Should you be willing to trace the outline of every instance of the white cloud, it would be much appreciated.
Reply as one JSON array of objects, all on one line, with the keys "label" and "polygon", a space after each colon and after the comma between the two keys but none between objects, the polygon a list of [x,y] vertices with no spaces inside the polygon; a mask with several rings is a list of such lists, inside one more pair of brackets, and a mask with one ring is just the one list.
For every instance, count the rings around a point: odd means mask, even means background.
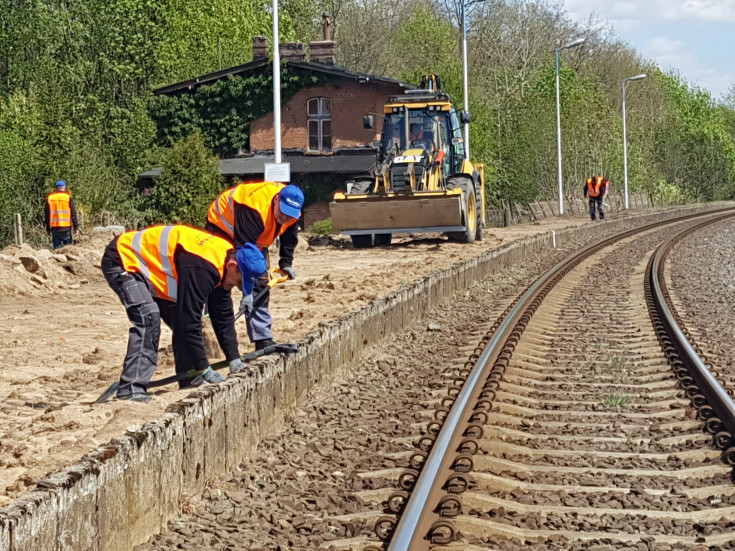
[{"label": "white cloud", "polygon": [[696,20],[709,22],[726,23],[735,23],[735,0],[656,0],[657,10],[665,19],[672,20]]},{"label": "white cloud", "polygon": [[671,70],[678,72],[681,76],[690,86],[703,87],[710,92],[713,98],[717,99],[725,94],[735,80],[735,75],[731,73],[724,73],[698,58],[684,41],[674,40],[664,37],[657,37],[646,42],[643,47],[643,55],[652,58],[661,69],[667,72]]}]

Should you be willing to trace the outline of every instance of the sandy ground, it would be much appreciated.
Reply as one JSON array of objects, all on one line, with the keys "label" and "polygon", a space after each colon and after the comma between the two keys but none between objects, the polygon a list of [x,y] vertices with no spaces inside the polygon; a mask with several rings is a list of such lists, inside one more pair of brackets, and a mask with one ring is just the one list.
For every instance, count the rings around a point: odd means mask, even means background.
[{"label": "sandy ground", "polygon": [[[118,379],[126,347],[129,323],[116,295],[109,289],[98,268],[102,252],[113,236],[105,233],[81,237],[75,245],[58,250],[56,257],[47,250],[10,246],[0,252],[0,349],[0,507],[34,487],[34,481],[79,460],[85,454],[134,426],[157,418],[169,404],[183,398],[189,391],[176,389],[175,385],[156,389],[153,400],[147,405],[113,400],[100,406],[93,403],[103,390]],[[390,247],[354,250],[346,239],[332,239],[327,243],[309,245],[304,237],[295,256],[297,279],[278,286],[272,293],[271,310],[274,320],[274,336],[278,342],[296,342],[323,321],[337,317],[428,274],[527,236],[589,223],[586,217],[553,218],[506,228],[487,228],[482,243],[460,244],[421,235],[396,238]],[[174,374],[170,344],[171,332],[164,326],[161,338],[161,355],[155,379]],[[252,350],[243,321],[237,323],[242,354]]]}]

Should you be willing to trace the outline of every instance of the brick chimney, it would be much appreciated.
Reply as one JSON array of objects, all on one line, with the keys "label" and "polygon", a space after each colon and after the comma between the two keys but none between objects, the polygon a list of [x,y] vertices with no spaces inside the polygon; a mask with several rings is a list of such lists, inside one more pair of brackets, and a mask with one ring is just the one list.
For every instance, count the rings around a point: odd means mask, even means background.
[{"label": "brick chimney", "polygon": [[314,41],[309,44],[311,62],[321,63],[331,65],[335,65],[335,56],[334,41],[331,40],[331,25],[329,12],[324,11],[322,17],[323,37],[323,41]]},{"label": "brick chimney", "polygon": [[269,45],[267,37],[263,36],[253,36],[253,61],[260,61],[268,59],[268,51]]},{"label": "brick chimney", "polygon": [[285,42],[279,44],[279,52],[282,60],[305,61],[305,48],[303,43],[299,42]]}]

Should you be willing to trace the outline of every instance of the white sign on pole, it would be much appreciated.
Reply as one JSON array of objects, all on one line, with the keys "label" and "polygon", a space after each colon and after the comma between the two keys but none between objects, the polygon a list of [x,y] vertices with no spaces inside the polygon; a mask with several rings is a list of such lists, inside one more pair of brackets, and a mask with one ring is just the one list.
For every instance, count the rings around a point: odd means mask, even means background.
[{"label": "white sign on pole", "polygon": [[264,168],[264,173],[265,181],[284,183],[290,182],[290,163],[265,163]]}]

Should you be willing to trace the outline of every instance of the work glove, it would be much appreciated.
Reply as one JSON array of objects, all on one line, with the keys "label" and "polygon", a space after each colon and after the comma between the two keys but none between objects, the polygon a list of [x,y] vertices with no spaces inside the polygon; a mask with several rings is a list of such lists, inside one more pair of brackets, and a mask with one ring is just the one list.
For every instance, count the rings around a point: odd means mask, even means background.
[{"label": "work glove", "polygon": [[204,383],[217,384],[225,381],[226,377],[214,370],[210,366],[206,370],[192,380],[191,386],[199,386]]},{"label": "work glove", "polygon": [[229,371],[231,374],[239,372],[246,369],[247,365],[240,358],[236,358],[229,362]]},{"label": "work glove", "polygon": [[296,278],[296,274],[294,269],[290,266],[288,266],[280,268],[280,271],[287,275],[289,279],[294,279]]},{"label": "work glove", "polygon": [[254,309],[253,304],[253,294],[247,294],[242,297],[240,304],[240,311],[244,313],[247,316],[251,315]]}]

